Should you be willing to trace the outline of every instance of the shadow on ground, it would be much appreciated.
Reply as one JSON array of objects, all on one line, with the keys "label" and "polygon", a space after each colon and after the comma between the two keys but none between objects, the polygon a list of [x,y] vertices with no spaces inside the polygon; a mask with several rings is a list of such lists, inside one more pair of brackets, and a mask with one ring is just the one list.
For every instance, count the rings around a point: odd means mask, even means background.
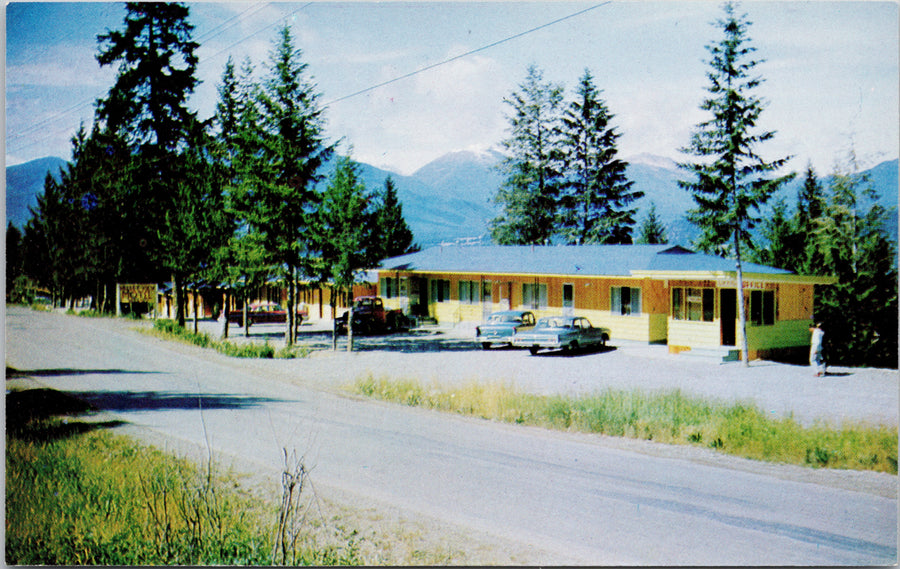
[{"label": "shadow on ground", "polygon": [[123,421],[85,421],[78,419],[93,414],[96,410],[93,406],[67,394],[51,389],[41,388],[37,389],[13,390],[6,394],[6,436],[24,440],[48,442],[67,438],[99,429],[112,428],[122,425]]},{"label": "shadow on ground", "polygon": [[606,345],[608,346],[601,346],[582,348],[578,348],[574,350],[557,350],[535,353],[534,357],[580,357],[589,355],[605,353],[616,351],[617,347]]},{"label": "shadow on ground", "polygon": [[162,372],[139,371],[133,370],[111,369],[78,369],[68,368],[48,369],[26,370],[18,370],[7,366],[6,371],[6,375],[7,379],[13,379],[27,377],[46,377],[101,374],[156,374]]}]

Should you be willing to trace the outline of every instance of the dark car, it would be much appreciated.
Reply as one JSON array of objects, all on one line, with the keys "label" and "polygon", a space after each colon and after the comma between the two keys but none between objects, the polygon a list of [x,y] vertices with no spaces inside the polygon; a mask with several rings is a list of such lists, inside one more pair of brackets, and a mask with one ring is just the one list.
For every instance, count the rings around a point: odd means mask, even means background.
[{"label": "dark car", "polygon": [[512,345],[514,335],[521,331],[531,329],[535,324],[535,315],[529,311],[511,310],[498,312],[491,314],[486,322],[480,325],[476,329],[475,341],[480,343],[484,349],[489,349],[493,345],[497,344]]},{"label": "dark car", "polygon": [[[286,323],[287,311],[278,304],[273,302],[261,302],[249,304],[247,312],[249,324],[280,323]],[[243,327],[243,310],[240,311],[229,311],[228,316],[229,322]],[[308,312],[305,306],[298,306],[296,310],[295,322],[297,326],[308,316]]]},{"label": "dark car", "polygon": [[552,316],[541,318],[532,330],[515,335],[513,344],[517,347],[528,348],[533,356],[542,349],[560,350],[572,350],[597,346],[605,346],[610,337],[610,329],[599,327],[593,327],[586,318],[574,316]]}]

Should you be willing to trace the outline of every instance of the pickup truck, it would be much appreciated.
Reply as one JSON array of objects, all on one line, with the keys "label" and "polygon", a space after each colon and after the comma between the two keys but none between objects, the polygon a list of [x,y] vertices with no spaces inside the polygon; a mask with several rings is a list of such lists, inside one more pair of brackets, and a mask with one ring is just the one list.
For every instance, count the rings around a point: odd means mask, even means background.
[{"label": "pickup truck", "polygon": [[[268,323],[286,323],[287,311],[277,303],[267,302],[249,304],[247,313],[249,325]],[[229,323],[233,323],[239,326],[243,327],[243,310],[229,311],[228,316]],[[296,310],[295,322],[298,327],[302,321],[308,317],[308,311],[305,306],[297,305]]]},{"label": "pickup truck", "polygon": [[[379,297],[366,296],[354,298],[353,309],[353,333],[377,333],[392,332],[409,328],[409,322],[400,309],[390,310],[384,308],[383,300]],[[347,333],[347,322],[349,311],[345,311],[335,322],[338,333]]]}]

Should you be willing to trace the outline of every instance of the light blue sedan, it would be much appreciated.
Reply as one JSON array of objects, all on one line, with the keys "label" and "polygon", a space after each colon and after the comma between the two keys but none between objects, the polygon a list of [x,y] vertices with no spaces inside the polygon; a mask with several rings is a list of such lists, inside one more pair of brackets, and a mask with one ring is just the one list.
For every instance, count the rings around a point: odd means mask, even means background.
[{"label": "light blue sedan", "polygon": [[522,331],[530,329],[535,325],[535,317],[531,311],[511,310],[491,314],[487,322],[483,323],[476,328],[475,341],[481,343],[482,347],[487,350],[493,345],[502,344],[512,345],[514,336]]},{"label": "light blue sedan", "polygon": [[573,350],[606,345],[610,338],[610,330],[602,327],[593,327],[587,318],[574,316],[551,316],[539,319],[536,326],[532,330],[518,334],[513,337],[513,343],[514,347],[528,348],[533,356],[542,349],[557,350]]}]

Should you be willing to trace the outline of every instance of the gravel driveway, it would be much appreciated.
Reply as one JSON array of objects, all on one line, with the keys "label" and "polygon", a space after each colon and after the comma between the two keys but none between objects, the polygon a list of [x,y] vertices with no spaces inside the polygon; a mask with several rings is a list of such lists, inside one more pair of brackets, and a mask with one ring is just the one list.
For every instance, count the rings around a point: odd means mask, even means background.
[{"label": "gravel driveway", "polygon": [[[481,381],[499,381],[515,385],[519,389],[539,394],[579,394],[608,389],[677,390],[717,400],[751,402],[776,418],[792,414],[806,426],[820,419],[836,426],[845,421],[863,421],[898,426],[898,370],[831,367],[827,377],[817,377],[809,367],[754,360],[746,369],[739,362],[721,363],[706,358],[669,354],[666,347],[612,339],[608,349],[571,356],[556,354],[530,356],[527,351],[500,348],[484,351],[473,341],[475,325],[423,328],[408,333],[355,338],[355,353],[345,352],[346,338],[341,337],[338,352],[331,351],[330,322],[303,324],[297,342],[315,349],[308,359],[258,361],[258,365],[294,381],[335,389],[365,374],[418,379],[423,382],[447,385]],[[282,325],[252,325],[250,339],[243,338],[243,329],[230,327],[232,341],[268,341],[278,348],[284,344]],[[219,323],[204,320],[199,327],[218,338]]]}]

